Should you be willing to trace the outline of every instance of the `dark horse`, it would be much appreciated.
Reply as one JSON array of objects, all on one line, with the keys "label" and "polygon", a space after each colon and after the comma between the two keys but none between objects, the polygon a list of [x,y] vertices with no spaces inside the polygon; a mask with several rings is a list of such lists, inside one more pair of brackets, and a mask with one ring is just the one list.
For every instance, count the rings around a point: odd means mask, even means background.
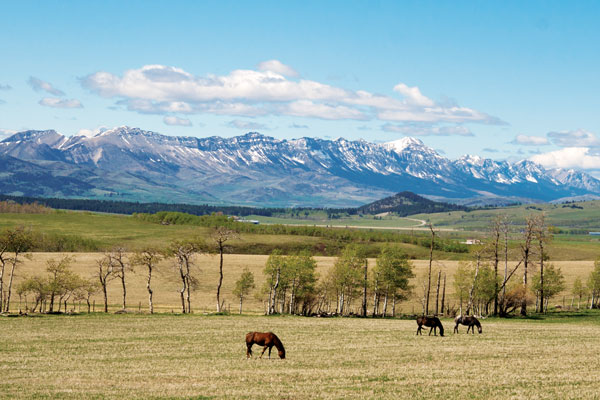
[{"label": "dark horse", "polygon": [[455,318],[455,322],[454,333],[458,333],[458,328],[459,324],[465,325],[469,327],[467,329],[467,333],[468,333],[470,329],[473,335],[474,333],[474,327],[477,326],[479,334],[483,333],[482,332],[482,328],[481,325],[479,321],[476,317],[472,316],[460,316],[460,315]]},{"label": "dark horse", "polygon": [[423,334],[421,333],[422,326],[430,327],[429,335],[431,334],[432,330],[437,337],[436,328],[439,328],[440,332],[440,336],[444,337],[444,329],[440,320],[437,317],[421,316],[416,319],[417,325],[418,323],[417,335]]},{"label": "dark horse", "polygon": [[282,343],[278,337],[274,333],[270,332],[249,332],[246,336],[247,354],[247,358],[250,358],[252,355],[252,351],[251,349],[254,344],[264,347],[260,357],[261,359],[267,347],[269,350],[269,358],[270,358],[272,347],[274,346],[278,349],[278,354],[281,359],[285,359],[285,349]]}]

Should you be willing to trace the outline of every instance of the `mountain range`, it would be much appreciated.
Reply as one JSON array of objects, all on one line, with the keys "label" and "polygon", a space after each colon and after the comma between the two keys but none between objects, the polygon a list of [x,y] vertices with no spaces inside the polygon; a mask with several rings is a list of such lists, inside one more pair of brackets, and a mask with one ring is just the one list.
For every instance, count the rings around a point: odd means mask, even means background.
[{"label": "mountain range", "polygon": [[289,140],[280,140],[254,132],[232,138],[212,137],[175,137],[123,126],[104,131],[93,136],[64,136],[53,130],[19,132],[0,142],[0,193],[12,195],[189,203],[230,204],[278,207],[284,206],[347,207],[362,205],[403,191],[410,191],[434,200],[464,204],[504,204],[514,202],[544,202],[570,198],[597,198],[600,194],[600,181],[585,173],[573,170],[549,169],[527,160],[512,163],[467,155],[455,160],[445,158],[418,139],[407,137],[389,143],[379,144],[359,140],[304,138]]}]

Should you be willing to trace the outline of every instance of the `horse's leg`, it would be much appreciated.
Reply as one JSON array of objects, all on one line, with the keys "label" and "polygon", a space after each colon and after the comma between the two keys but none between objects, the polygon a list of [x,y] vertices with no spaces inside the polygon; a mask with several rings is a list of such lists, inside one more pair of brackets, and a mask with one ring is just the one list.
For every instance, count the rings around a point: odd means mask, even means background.
[{"label": "horse's leg", "polygon": [[454,328],[454,333],[458,333],[458,328],[459,324],[457,322]]},{"label": "horse's leg", "polygon": [[469,332],[469,330],[471,330],[473,326],[471,325],[469,325],[467,329],[467,335]]},{"label": "horse's leg", "polygon": [[436,327],[431,327],[429,332],[429,336],[430,336],[432,331],[434,331],[434,332],[435,335],[435,330],[434,330],[435,328]]},{"label": "horse's leg", "polygon": [[260,357],[261,359],[268,346],[264,346],[263,351],[261,353]]},{"label": "horse's leg", "polygon": [[253,344],[248,343],[247,346],[247,358],[250,358],[252,356],[252,352],[251,348]]},{"label": "horse's leg", "polygon": [[421,325],[418,325],[418,326],[417,330],[416,335],[420,335],[421,333]]},{"label": "horse's leg", "polygon": [[271,354],[272,348],[274,346],[269,346],[269,360],[271,358]]}]

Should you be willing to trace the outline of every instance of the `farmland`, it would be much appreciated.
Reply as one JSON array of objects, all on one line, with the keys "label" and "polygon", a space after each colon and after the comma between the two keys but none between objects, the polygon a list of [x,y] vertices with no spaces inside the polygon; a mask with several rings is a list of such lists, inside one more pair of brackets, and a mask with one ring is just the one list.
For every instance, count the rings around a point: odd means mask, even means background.
[{"label": "farmland", "polygon": [[[93,315],[4,318],[0,321],[0,346],[2,378],[0,385],[0,398],[60,398],[71,399],[126,398],[214,399],[235,398],[261,399],[278,398],[310,399],[315,398],[420,398],[424,399],[457,398],[573,399],[596,398],[600,388],[597,378],[600,371],[597,355],[600,351],[598,314],[588,313],[571,319],[551,316],[544,320],[483,320],[483,335],[466,335],[464,326],[459,335],[453,335],[450,319],[443,319],[447,334],[443,337],[415,336],[416,324],[412,320],[340,318],[327,319],[292,317],[169,315]],[[244,333],[253,330],[271,330],[277,333],[286,347],[287,360],[271,359],[245,359]]]}]

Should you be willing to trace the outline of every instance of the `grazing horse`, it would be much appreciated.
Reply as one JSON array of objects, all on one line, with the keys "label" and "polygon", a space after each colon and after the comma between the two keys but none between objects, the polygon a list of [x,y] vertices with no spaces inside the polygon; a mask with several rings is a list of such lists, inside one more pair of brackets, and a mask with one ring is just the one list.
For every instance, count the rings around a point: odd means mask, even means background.
[{"label": "grazing horse", "polygon": [[455,318],[455,322],[454,333],[458,333],[458,328],[459,324],[465,325],[469,327],[467,329],[467,333],[468,333],[470,329],[473,335],[474,333],[474,327],[477,326],[479,334],[483,333],[482,332],[482,328],[481,325],[479,321],[476,317],[472,316],[462,316],[460,315]]},{"label": "grazing horse", "polygon": [[272,347],[274,346],[278,349],[278,354],[281,359],[285,359],[285,349],[282,343],[278,337],[274,333],[270,332],[249,332],[246,336],[247,354],[247,358],[250,358],[252,355],[252,351],[251,349],[254,344],[264,347],[260,357],[261,359],[267,347],[269,350],[269,358],[270,358]]},{"label": "grazing horse", "polygon": [[417,325],[418,323],[417,335],[422,335],[421,328],[422,330],[422,326],[430,327],[429,336],[433,330],[435,336],[437,337],[436,328],[439,328],[440,332],[440,336],[444,337],[444,329],[440,320],[437,317],[421,316],[416,319]]}]

